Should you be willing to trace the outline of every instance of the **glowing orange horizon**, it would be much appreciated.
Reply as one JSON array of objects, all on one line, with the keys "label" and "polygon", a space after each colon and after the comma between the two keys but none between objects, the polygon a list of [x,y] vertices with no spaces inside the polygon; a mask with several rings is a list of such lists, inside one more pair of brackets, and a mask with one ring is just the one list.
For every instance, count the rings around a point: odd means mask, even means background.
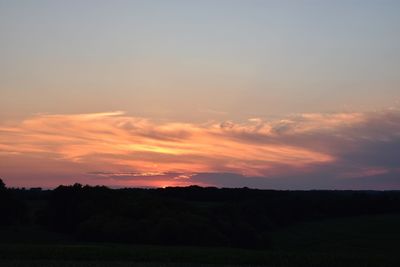
[{"label": "glowing orange horizon", "polygon": [[[15,165],[8,168],[8,172],[12,175],[23,172],[15,166],[19,165],[32,172],[52,174],[64,174],[79,178],[89,173],[98,171],[114,175],[99,175],[109,183],[119,186],[155,186],[160,187],[192,184],[190,178],[193,173],[234,173],[246,176],[256,176],[265,177],[293,172],[308,172],[316,165],[333,163],[336,159],[331,147],[319,144],[314,141],[296,141],[297,138],[317,133],[333,133],[345,127],[357,125],[365,121],[365,115],[360,113],[314,114],[302,114],[275,121],[265,121],[255,118],[242,123],[235,123],[228,121],[220,123],[210,122],[199,124],[172,122],[158,122],[142,118],[130,117],[119,111],[102,113],[67,115],[37,115],[18,122],[0,126],[0,156],[4,161]],[[117,173],[125,179],[118,179]],[[135,172],[141,175],[126,174]],[[171,173],[179,174],[174,177]]]}]

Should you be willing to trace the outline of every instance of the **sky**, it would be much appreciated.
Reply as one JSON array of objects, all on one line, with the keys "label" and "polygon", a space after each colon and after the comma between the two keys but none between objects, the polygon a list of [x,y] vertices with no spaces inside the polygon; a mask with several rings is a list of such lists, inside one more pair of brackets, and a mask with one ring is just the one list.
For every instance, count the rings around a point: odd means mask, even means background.
[{"label": "sky", "polygon": [[100,184],[115,187],[154,187],[198,185],[204,186],[288,189],[368,189],[385,190],[400,189],[400,33],[400,2],[385,0],[311,1],[209,0],[109,1],[72,0],[0,1],[0,177],[9,187],[54,187],[60,184]]}]

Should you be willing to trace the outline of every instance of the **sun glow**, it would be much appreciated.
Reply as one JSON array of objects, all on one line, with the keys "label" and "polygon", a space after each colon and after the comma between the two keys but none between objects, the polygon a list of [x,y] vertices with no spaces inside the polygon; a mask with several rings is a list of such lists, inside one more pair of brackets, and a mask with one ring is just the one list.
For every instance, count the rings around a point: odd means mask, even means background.
[{"label": "sun glow", "polygon": [[[352,130],[348,134],[346,129],[354,129],[369,119],[363,114],[310,114],[298,115],[279,120],[269,121],[254,118],[242,123],[226,122],[211,122],[200,124],[169,122],[159,123],[146,119],[127,116],[121,112],[106,112],[104,113],[68,115],[39,115],[17,122],[0,126],[0,155],[5,163],[9,159],[24,165],[34,164],[35,169],[45,169],[54,172],[67,169],[77,177],[90,173],[94,176],[112,180],[115,185],[142,185],[160,187],[190,185],[194,173],[234,173],[246,176],[270,177],[287,173],[310,172],[314,167],[334,163],[337,156],[335,143],[354,139]],[[348,173],[357,173],[363,170],[352,170]]]}]

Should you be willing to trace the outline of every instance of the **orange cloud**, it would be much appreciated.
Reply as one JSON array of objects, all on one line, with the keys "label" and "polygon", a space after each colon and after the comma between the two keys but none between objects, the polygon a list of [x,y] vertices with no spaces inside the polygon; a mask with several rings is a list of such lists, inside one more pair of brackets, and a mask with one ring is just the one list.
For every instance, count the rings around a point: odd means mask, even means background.
[{"label": "orange cloud", "polygon": [[[73,165],[76,170],[76,178],[86,172],[101,171],[122,174],[118,176],[135,177],[134,184],[152,185],[157,184],[184,185],[189,184],[194,173],[213,173],[217,172],[234,173],[246,176],[274,176],[288,172],[306,172],[318,165],[336,162],[338,154],[334,147],[338,139],[343,140],[355,138],[344,129],[354,129],[371,121],[370,116],[360,113],[312,114],[293,115],[280,120],[266,121],[259,118],[253,118],[241,123],[235,123],[231,121],[221,122],[209,122],[201,124],[156,121],[143,118],[131,117],[119,111],[102,113],[67,115],[52,115],[40,114],[12,124],[0,125],[0,158],[12,158],[14,162],[21,162],[21,168],[28,158],[35,158],[37,163],[43,169],[63,172],[61,165]],[[116,175],[106,175],[111,179],[118,180]],[[129,185],[133,182],[128,179],[121,182]],[[158,181],[147,178],[158,177]],[[175,172],[176,176],[167,175]],[[13,169],[13,174],[19,170]]]},{"label": "orange cloud", "polygon": [[[159,123],[145,119],[129,117],[120,112],[70,115],[38,115],[14,125],[1,127],[0,148],[3,153],[23,154],[30,153],[50,153],[56,158],[62,160],[83,163],[90,161],[93,156],[113,169],[122,166],[139,171],[176,172],[188,171],[199,172],[208,172],[229,171],[255,175],[259,174],[260,170],[268,169],[275,163],[285,164],[295,166],[301,166],[317,162],[325,162],[333,160],[332,156],[303,148],[282,144],[252,144],[230,138],[229,135],[242,131],[254,131],[258,126],[253,123],[236,125],[228,128],[215,124],[197,125],[185,123]],[[264,126],[257,131],[263,133]]]}]

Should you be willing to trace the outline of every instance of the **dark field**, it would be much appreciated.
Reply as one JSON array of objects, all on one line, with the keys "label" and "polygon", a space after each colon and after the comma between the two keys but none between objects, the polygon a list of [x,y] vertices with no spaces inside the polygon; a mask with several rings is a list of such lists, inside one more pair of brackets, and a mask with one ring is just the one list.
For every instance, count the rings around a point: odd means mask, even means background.
[{"label": "dark field", "polygon": [[205,188],[129,189],[113,190],[105,188],[82,187],[77,185],[72,187],[62,187],[52,191],[7,189],[3,192],[1,205],[3,217],[0,233],[0,266],[201,266],[393,266],[400,266],[400,192],[320,191],[274,191],[266,190]]},{"label": "dark field", "polygon": [[273,234],[273,247],[265,250],[256,250],[225,248],[146,246],[111,244],[86,243],[54,244],[38,244],[4,243],[0,245],[1,266],[141,266],[145,267],[162,266],[283,266],[398,266],[400,259],[398,253],[400,238],[400,216],[389,215],[339,219],[304,223],[283,229]]}]

